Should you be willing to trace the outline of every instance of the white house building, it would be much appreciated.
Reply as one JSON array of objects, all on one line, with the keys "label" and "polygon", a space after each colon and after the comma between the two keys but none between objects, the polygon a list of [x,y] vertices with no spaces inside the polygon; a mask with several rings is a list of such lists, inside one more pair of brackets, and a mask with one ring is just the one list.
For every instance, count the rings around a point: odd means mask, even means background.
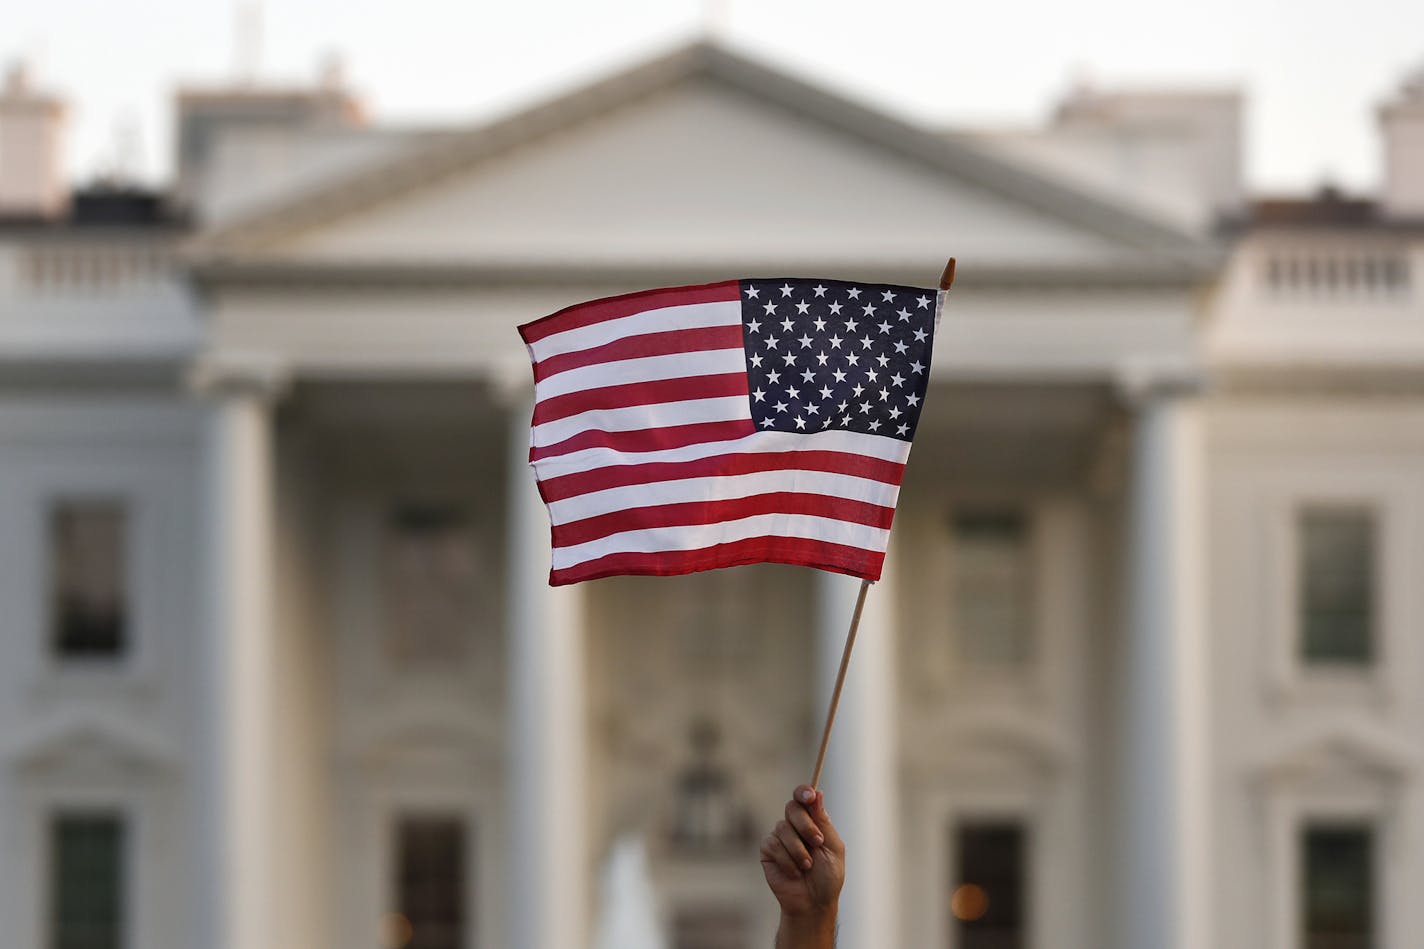
[{"label": "white house building", "polygon": [[[526,464],[532,382],[514,326],[577,301],[644,287],[783,273],[928,284],[951,253],[960,263],[883,580],[871,591],[824,784],[850,851],[840,945],[966,949],[1409,949],[1420,931],[1424,862],[1424,652],[1417,646],[1424,557],[1424,84],[1409,84],[1381,115],[1389,165],[1379,200],[1248,201],[1240,179],[1239,99],[1232,93],[1075,93],[1049,128],[1005,134],[922,129],[716,46],[694,45],[476,129],[373,128],[342,87],[189,91],[180,96],[178,184],[167,198],[113,189],[56,197],[43,148],[23,187],[4,189],[0,264],[0,932],[22,949],[585,948],[596,928],[609,856],[644,841],[658,920],[676,949],[768,946],[777,919],[754,853],[793,785],[806,779],[856,586],[844,578],[773,566],[548,588],[548,524]],[[0,169],[14,140],[60,142],[64,110],[18,81],[0,99]]]}]

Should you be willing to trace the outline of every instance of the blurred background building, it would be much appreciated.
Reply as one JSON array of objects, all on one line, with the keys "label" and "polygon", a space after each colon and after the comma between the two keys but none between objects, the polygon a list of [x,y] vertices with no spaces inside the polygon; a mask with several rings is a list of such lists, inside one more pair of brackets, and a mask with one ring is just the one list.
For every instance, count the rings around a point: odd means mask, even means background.
[{"label": "blurred background building", "polygon": [[515,325],[587,298],[652,286],[781,273],[928,284],[951,252],[960,262],[884,580],[872,591],[824,784],[851,851],[840,944],[968,949],[1408,949],[1424,929],[1424,653],[1424,291],[1424,77],[1411,79],[1379,113],[1387,165],[1381,194],[1255,199],[1242,186],[1241,97],[1228,90],[1075,89],[1046,128],[987,132],[916,127],[714,45],[692,45],[532,109],[474,128],[374,128],[335,68],[313,87],[180,90],[175,181],[157,194],[111,179],[72,192],[60,171],[66,107],[15,71],[0,94],[0,920],[5,946],[65,949],[352,947],[578,949],[608,920],[625,876],[676,949],[768,946],[777,919],[756,863],[756,843],[809,767],[856,584],[781,566],[547,588],[547,523],[525,463],[532,388]]}]

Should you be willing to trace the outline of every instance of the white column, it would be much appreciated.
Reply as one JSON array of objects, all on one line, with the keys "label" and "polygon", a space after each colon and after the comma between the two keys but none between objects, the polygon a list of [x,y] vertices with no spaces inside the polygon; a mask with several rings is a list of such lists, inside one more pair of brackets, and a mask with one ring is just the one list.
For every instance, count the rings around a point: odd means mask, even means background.
[{"label": "white column", "polygon": [[[888,575],[869,589],[821,780],[828,810],[847,846],[847,877],[839,906],[839,949],[896,949],[902,903],[899,892],[898,785],[893,590]],[[822,572],[816,586],[819,648],[817,737],[838,667],[861,581],[848,577]]]},{"label": "white column", "polygon": [[278,377],[270,372],[218,370],[205,366],[194,381],[212,401],[207,433],[204,511],[206,530],[205,572],[204,691],[209,759],[196,817],[205,850],[203,875],[209,892],[201,923],[204,944],[220,949],[272,949],[282,943],[270,927],[274,906],[271,882],[277,857],[272,820],[274,765],[272,706],[274,683],[273,654],[274,633],[272,400],[278,391]]},{"label": "white column", "polygon": [[514,949],[580,949],[587,944],[589,871],[587,844],[586,721],[583,587],[548,587],[550,537],[548,517],[527,462],[532,399],[525,397],[513,411],[509,447],[509,714],[509,910],[510,946]]},{"label": "white column", "polygon": [[1206,904],[1208,825],[1205,812],[1208,783],[1205,731],[1206,690],[1201,547],[1203,509],[1199,408],[1179,389],[1148,388],[1134,393],[1136,416],[1132,451],[1126,573],[1128,582],[1122,675],[1122,854],[1117,908],[1119,949],[1208,949],[1209,930]]}]

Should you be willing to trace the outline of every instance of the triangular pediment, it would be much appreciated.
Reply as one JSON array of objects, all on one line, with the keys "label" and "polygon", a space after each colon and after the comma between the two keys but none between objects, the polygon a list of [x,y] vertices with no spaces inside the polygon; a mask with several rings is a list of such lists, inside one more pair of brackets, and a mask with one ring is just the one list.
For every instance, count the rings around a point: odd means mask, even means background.
[{"label": "triangular pediment", "polygon": [[1261,778],[1268,781],[1276,781],[1340,775],[1368,775],[1385,779],[1398,779],[1413,769],[1415,756],[1411,750],[1388,736],[1367,729],[1342,727],[1323,732],[1285,748],[1278,754],[1262,762],[1256,769]]},{"label": "triangular pediment", "polygon": [[415,149],[199,239],[200,256],[210,261],[255,259],[316,266],[405,265],[425,266],[639,268],[707,266],[880,270],[919,265],[932,270],[943,257],[956,254],[967,274],[977,269],[1072,271],[1195,270],[1210,253],[1196,240],[1153,220],[1075,192],[953,139],[948,140],[713,47],[695,46],[511,119]]},{"label": "triangular pediment", "polygon": [[1058,729],[1011,712],[982,711],[932,726],[917,734],[908,746],[918,750],[954,748],[951,762],[938,753],[922,755],[917,751],[910,752],[910,757],[917,760],[915,767],[926,774],[977,773],[996,771],[1045,775],[1060,770],[1070,758],[1068,740]]},{"label": "triangular pediment", "polygon": [[52,772],[74,767],[93,768],[133,772],[150,772],[165,769],[173,764],[172,758],[154,737],[108,718],[84,716],[48,723],[17,735],[5,750],[4,758],[20,772]]}]

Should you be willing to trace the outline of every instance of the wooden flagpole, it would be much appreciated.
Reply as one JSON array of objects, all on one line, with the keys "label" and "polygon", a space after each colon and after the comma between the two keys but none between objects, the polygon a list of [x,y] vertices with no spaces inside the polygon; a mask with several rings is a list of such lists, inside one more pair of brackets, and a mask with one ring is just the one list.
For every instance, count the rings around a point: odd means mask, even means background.
[{"label": "wooden flagpole", "polygon": [[860,589],[843,651],[824,726],[811,783],[812,788],[818,786],[823,767],[835,717],[867,593],[871,584],[871,580],[863,580]]},{"label": "wooden flagpole", "polygon": [[[810,784],[813,788],[818,786],[822,772],[830,738],[852,651],[862,614],[867,593],[871,584],[871,580],[862,580],[829,704],[812,778]],[[941,294],[948,291],[953,284],[956,267],[956,258],[950,257],[940,279],[939,288]]]}]

